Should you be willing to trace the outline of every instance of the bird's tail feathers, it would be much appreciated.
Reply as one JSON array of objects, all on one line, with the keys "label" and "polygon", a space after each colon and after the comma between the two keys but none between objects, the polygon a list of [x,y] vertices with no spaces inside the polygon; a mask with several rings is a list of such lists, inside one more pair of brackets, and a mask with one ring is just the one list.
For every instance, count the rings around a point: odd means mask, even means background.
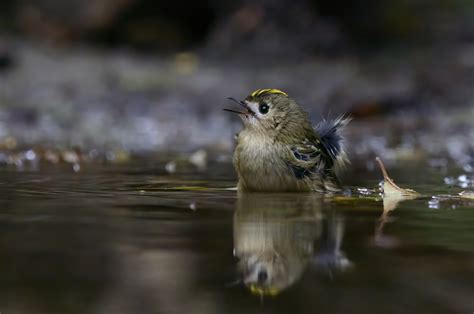
[{"label": "bird's tail feathers", "polygon": [[334,162],[334,169],[338,172],[344,169],[349,162],[347,155],[344,148],[344,138],[342,134],[344,129],[347,125],[347,124],[353,119],[349,116],[342,115],[337,118],[333,120],[328,120],[324,119],[316,126],[316,130],[320,137],[320,141],[328,153],[330,157]]}]

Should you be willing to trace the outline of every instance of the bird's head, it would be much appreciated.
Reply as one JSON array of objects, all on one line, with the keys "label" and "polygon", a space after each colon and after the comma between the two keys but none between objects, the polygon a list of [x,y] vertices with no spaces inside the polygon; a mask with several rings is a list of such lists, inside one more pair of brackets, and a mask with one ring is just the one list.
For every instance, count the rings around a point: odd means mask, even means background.
[{"label": "bird's head", "polygon": [[239,114],[244,124],[245,128],[252,132],[262,133],[268,136],[280,135],[287,136],[298,136],[305,133],[308,128],[312,129],[307,113],[291,98],[283,91],[276,89],[258,89],[246,97],[245,100],[237,100],[233,98],[228,98],[239,104],[244,110],[223,109],[227,111]]}]

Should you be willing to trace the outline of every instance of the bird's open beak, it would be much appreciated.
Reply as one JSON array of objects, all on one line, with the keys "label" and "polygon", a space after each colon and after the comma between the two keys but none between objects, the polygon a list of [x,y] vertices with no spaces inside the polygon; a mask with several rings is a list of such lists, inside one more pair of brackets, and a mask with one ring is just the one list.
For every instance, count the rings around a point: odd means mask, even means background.
[{"label": "bird's open beak", "polygon": [[239,101],[234,98],[230,97],[228,99],[236,103],[245,109],[245,111],[241,111],[230,109],[225,108],[222,110],[226,111],[239,114],[246,115],[255,115],[255,112],[251,110],[251,109],[245,102],[241,100]]}]

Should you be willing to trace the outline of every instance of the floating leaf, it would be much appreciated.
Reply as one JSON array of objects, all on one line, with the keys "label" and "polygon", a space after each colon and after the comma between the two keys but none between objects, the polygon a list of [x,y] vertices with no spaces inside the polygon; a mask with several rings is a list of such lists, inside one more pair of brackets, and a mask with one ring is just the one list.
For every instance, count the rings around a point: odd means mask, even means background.
[{"label": "floating leaf", "polygon": [[399,240],[395,237],[386,236],[383,234],[383,230],[386,223],[390,221],[389,213],[397,207],[399,202],[405,200],[414,199],[420,196],[419,192],[409,189],[404,189],[395,184],[393,180],[389,176],[385,167],[382,161],[378,156],[376,159],[383,175],[383,212],[376,227],[374,241],[377,246],[388,248],[392,248],[399,245]]},{"label": "floating leaf", "polygon": [[382,161],[379,157],[376,157],[376,161],[378,162],[384,178],[383,185],[383,193],[384,197],[387,196],[391,196],[396,198],[405,199],[412,199],[420,196],[419,192],[409,189],[404,189],[395,184],[393,180],[389,177],[385,167]]}]

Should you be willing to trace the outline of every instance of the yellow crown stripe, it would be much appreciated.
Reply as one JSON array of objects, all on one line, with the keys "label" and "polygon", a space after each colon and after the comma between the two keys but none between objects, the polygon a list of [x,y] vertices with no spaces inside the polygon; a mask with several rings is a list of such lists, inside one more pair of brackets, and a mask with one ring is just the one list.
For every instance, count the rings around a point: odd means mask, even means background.
[{"label": "yellow crown stripe", "polygon": [[253,92],[251,94],[252,97],[256,97],[257,95],[261,90],[262,89],[258,89]]},{"label": "yellow crown stripe", "polygon": [[253,97],[257,97],[266,94],[282,94],[286,96],[288,96],[289,95],[280,90],[276,89],[257,89],[257,90],[251,93],[252,98]]}]

